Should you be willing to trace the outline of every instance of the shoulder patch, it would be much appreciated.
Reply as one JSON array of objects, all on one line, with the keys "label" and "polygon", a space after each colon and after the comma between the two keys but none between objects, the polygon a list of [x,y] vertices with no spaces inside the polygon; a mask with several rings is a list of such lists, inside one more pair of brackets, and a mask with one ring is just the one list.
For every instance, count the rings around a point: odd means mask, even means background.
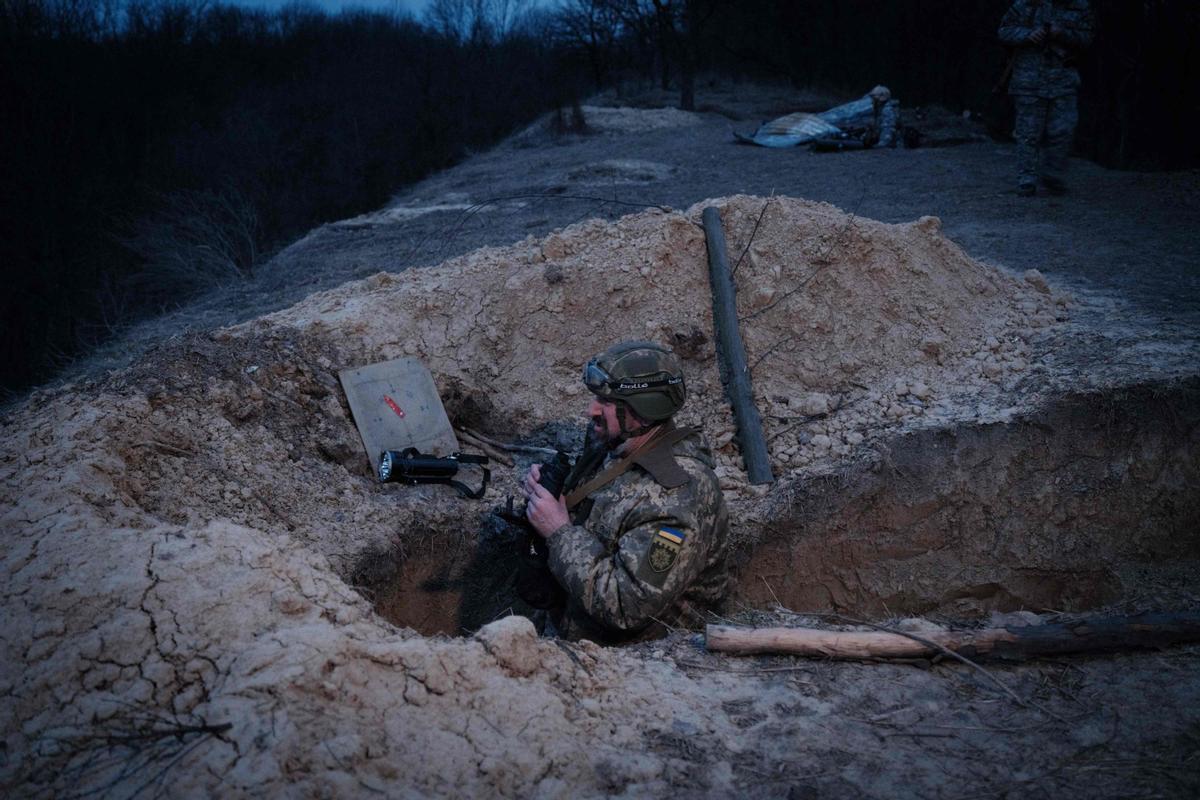
[{"label": "shoulder patch", "polygon": [[664,527],[659,529],[653,538],[647,556],[647,564],[654,573],[666,573],[672,568],[686,538],[686,534],[676,528]]}]

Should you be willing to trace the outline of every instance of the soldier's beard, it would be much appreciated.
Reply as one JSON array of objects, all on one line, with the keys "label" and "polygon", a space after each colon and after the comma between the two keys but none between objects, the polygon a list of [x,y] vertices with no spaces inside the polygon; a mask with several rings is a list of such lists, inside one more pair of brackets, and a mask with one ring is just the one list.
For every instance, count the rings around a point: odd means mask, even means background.
[{"label": "soldier's beard", "polygon": [[586,439],[589,439],[597,446],[607,451],[617,451],[628,443],[631,439],[646,433],[648,429],[644,428],[632,435],[620,433],[619,427],[615,429],[609,427],[605,418],[601,416],[593,416],[587,431]]},{"label": "soldier's beard", "polygon": [[596,415],[591,418],[592,423],[591,432],[594,438],[598,441],[610,445],[619,439],[619,432],[609,431],[606,421],[602,415]]}]

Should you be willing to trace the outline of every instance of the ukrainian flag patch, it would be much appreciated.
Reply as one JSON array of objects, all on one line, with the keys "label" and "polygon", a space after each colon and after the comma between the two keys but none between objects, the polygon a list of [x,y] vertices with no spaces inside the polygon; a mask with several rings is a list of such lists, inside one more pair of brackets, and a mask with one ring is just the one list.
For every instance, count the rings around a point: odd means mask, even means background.
[{"label": "ukrainian flag patch", "polygon": [[647,558],[648,566],[656,573],[664,573],[670,570],[674,564],[680,550],[686,539],[686,534],[677,528],[667,527],[662,527],[657,532],[652,541]]},{"label": "ukrainian flag patch", "polygon": [[678,545],[682,545],[686,538],[686,534],[675,528],[667,527],[659,528],[658,536]]}]

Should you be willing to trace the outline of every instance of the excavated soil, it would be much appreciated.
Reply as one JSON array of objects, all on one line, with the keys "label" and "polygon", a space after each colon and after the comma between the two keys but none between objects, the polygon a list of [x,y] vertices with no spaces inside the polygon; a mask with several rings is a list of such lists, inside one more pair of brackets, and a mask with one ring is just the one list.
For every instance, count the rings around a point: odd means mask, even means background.
[{"label": "excavated soil", "polygon": [[[1200,520],[1200,383],[1194,377],[1195,344],[1103,337],[1103,299],[1057,292],[1037,270],[1019,276],[976,262],[945,236],[936,217],[888,225],[803,199],[738,196],[577,225],[506,247],[482,248],[430,269],[374,274],[239,326],[171,339],[111,376],[36,393],[3,419],[4,606],[0,776],[13,794],[602,796],[961,796],[964,785],[980,795],[1192,796],[1197,789],[1197,649],[994,668],[1006,691],[958,666],[845,664],[717,657],[688,632],[623,650],[539,638],[512,598],[505,563],[509,542],[490,510],[515,488],[518,469],[501,471],[484,501],[461,500],[441,488],[375,484],[336,378],[338,369],[413,354],[430,366],[451,418],[498,438],[569,446],[585,403],[578,366],[604,344],[631,336],[669,342],[684,359],[690,396],[685,422],[701,425],[718,451],[720,477],[732,510],[737,582],[727,612],[744,621],[807,622],[780,609],[980,620],[1018,624],[1050,612],[1195,606]],[[739,286],[739,313],[778,483],[767,489],[746,484],[714,356],[701,208],[720,207]]]}]

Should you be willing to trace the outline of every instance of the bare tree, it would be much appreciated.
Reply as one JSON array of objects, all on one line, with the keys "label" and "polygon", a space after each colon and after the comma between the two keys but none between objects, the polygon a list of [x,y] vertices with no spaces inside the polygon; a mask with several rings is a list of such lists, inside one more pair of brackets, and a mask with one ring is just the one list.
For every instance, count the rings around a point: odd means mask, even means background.
[{"label": "bare tree", "polygon": [[530,14],[531,0],[433,0],[424,12],[423,21],[439,33],[457,42],[478,45],[489,45],[504,41],[520,28]]},{"label": "bare tree", "polygon": [[602,84],[615,49],[623,40],[646,53],[652,53],[652,71],[656,66],[661,89],[670,89],[673,68],[677,74],[681,108],[693,111],[695,102],[695,75],[699,61],[700,38],[709,20],[720,5],[720,0],[569,0],[559,9],[564,41],[587,51],[597,85]]},{"label": "bare tree", "polygon": [[623,28],[620,10],[612,0],[568,0],[560,8],[554,21],[553,34],[558,41],[566,46],[582,50],[586,53],[595,86],[605,86],[612,68],[613,60]]}]

